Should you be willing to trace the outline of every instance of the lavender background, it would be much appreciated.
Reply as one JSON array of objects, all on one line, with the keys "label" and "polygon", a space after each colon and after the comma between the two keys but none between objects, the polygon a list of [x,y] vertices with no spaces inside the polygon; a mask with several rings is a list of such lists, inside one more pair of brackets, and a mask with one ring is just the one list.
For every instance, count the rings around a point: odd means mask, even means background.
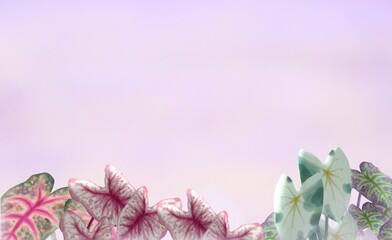
[{"label": "lavender background", "polygon": [[369,2],[354,1],[318,3],[243,1],[199,1],[192,3],[169,1],[117,2],[69,1],[65,3],[55,2],[2,2],[0,10],[0,193],[38,172],[50,172],[56,180],[55,188],[66,186],[69,178],[83,178],[103,185],[105,164],[109,163],[120,169],[135,187],[148,186],[151,205],[164,198],[180,197],[186,206],[186,189],[192,188],[205,198],[216,212],[227,210],[232,230],[244,223],[263,221],[273,209],[273,196],[275,184],[282,173],[289,174],[298,185],[297,154],[301,147],[324,159],[333,147],[340,146],[348,157],[352,168],[358,168],[360,161],[371,161],[392,176],[392,13],[392,5],[389,1]]}]

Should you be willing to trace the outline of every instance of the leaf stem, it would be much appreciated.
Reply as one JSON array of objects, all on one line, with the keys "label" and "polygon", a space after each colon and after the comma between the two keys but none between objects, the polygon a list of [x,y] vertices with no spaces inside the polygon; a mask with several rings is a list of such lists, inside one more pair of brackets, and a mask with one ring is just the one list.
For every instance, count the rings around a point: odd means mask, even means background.
[{"label": "leaf stem", "polygon": [[317,238],[320,240],[322,240],[323,239],[319,225],[316,230]]},{"label": "leaf stem", "polygon": [[362,194],[359,192],[358,191],[357,205],[358,208],[360,208],[360,203]]},{"label": "leaf stem", "polygon": [[328,216],[325,216],[325,228],[324,239],[327,240],[328,238],[328,225],[329,227],[328,220],[329,220]]},{"label": "leaf stem", "polygon": [[89,222],[87,226],[87,229],[90,230],[90,228],[93,222],[94,218],[92,217]]}]

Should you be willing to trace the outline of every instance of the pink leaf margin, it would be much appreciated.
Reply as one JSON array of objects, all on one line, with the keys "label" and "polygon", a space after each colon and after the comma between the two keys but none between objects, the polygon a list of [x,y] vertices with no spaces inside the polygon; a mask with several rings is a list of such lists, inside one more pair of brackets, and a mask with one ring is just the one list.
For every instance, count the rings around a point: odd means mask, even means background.
[{"label": "pink leaf margin", "polygon": [[106,217],[110,219],[112,225],[116,225],[121,211],[128,201],[135,190],[134,188],[123,175],[123,174],[111,165],[107,165],[105,168],[105,186],[101,187],[87,180],[70,179],[68,185],[70,193],[73,199],[81,203],[86,209],[88,213],[99,221],[102,217]]}]

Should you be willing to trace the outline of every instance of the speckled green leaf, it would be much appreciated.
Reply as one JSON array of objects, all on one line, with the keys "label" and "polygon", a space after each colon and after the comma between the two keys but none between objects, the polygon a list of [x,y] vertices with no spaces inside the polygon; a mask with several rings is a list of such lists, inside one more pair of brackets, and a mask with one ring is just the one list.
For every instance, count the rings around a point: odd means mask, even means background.
[{"label": "speckled green leaf", "polygon": [[275,214],[273,213],[271,213],[262,224],[262,227],[264,235],[264,240],[280,240],[280,238],[277,230],[275,224]]},{"label": "speckled green leaf", "polygon": [[376,234],[378,234],[381,227],[386,221],[383,216],[382,212],[373,204],[369,202],[365,202],[362,207],[362,210],[356,206],[352,204],[350,205],[349,210],[349,211],[355,220],[360,231],[368,228],[371,230]]},{"label": "speckled green leaf", "polygon": [[392,240],[392,218],[382,226],[379,233],[378,238],[378,239],[383,240]]},{"label": "speckled green leaf", "polygon": [[320,173],[321,174],[324,187],[324,196],[323,203],[324,201],[323,213],[330,218],[336,221],[340,221],[346,211],[351,195],[351,170],[346,156],[340,148],[336,148],[330,152],[325,163],[321,163],[319,159],[310,153],[301,150],[299,154],[299,167],[301,178],[301,182],[305,181],[316,173]]},{"label": "speckled green leaf", "polygon": [[70,198],[67,188],[61,188],[52,193],[52,189],[54,184],[54,179],[50,174],[46,173],[34,174],[24,182],[8,190],[1,198],[1,231],[2,239],[45,239],[53,233],[58,228],[60,220],[64,212],[64,204],[66,200]]},{"label": "speckled green leaf", "polygon": [[316,173],[305,181],[299,191],[297,191],[291,179],[287,175],[282,175],[276,187],[274,200],[275,222],[279,235],[283,239],[306,239],[313,233],[318,226],[323,204],[323,185],[320,174]]},{"label": "speckled green leaf", "polygon": [[362,162],[360,165],[360,171],[352,170],[352,177],[353,187],[369,200],[380,205],[390,208],[392,207],[392,179],[387,175],[383,173],[375,166],[371,163],[367,162]]}]

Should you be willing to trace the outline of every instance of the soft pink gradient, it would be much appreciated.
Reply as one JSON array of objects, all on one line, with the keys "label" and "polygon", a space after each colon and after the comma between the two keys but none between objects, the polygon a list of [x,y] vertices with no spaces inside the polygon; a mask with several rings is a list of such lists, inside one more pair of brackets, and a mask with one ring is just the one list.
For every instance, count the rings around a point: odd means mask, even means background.
[{"label": "soft pink gradient", "polygon": [[392,176],[392,6],[391,2],[331,1],[324,3],[262,3],[258,1],[199,1],[193,3],[157,2],[130,3],[124,2],[70,1],[66,3],[12,2],[0,3],[0,146],[1,171],[0,193],[38,172],[48,171],[56,180],[55,188],[65,186],[70,178],[88,179],[103,185],[105,164],[109,163],[122,171],[135,187],[147,185],[151,206],[164,198],[179,197],[186,203],[186,190],[191,187],[207,200],[216,213],[227,210],[232,230],[244,223],[261,222],[273,211],[273,200],[275,184],[282,173],[289,174],[298,185],[297,155],[301,147],[324,159],[333,147],[340,146],[348,157],[352,168],[357,168],[361,161],[370,161]]}]

